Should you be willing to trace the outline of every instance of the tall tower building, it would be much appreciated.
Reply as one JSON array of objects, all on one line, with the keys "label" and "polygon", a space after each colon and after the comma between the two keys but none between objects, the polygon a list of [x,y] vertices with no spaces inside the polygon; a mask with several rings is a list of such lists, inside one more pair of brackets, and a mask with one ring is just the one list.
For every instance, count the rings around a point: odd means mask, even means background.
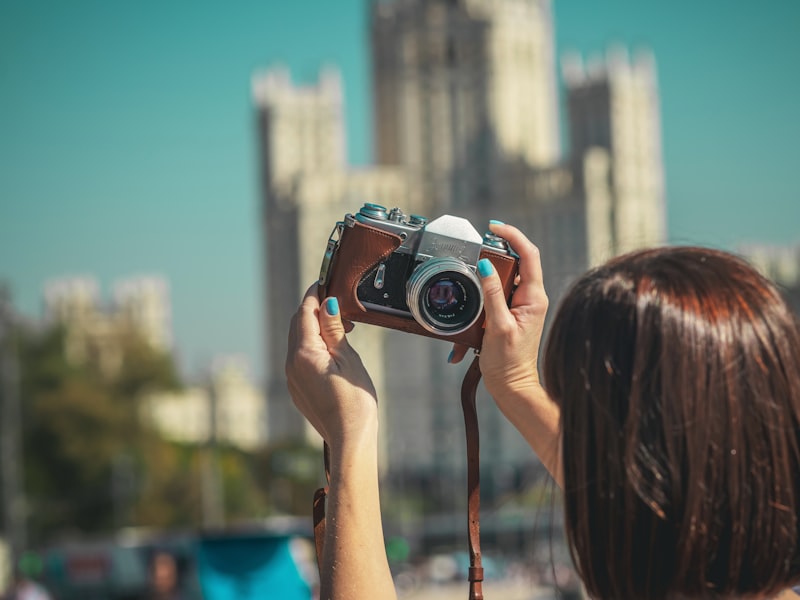
[{"label": "tall tower building", "polygon": [[45,309],[47,317],[59,322],[78,322],[85,323],[92,319],[96,312],[100,303],[100,296],[99,285],[93,277],[67,277],[50,281],[45,285],[44,294]]},{"label": "tall tower building", "polygon": [[[316,86],[294,87],[286,69],[276,68],[254,76],[252,84],[253,97],[258,109],[258,130],[261,153],[262,189],[263,193],[262,218],[266,273],[265,280],[266,326],[267,394],[275,409],[268,420],[275,435],[303,436],[304,425],[287,396],[282,374],[290,317],[299,303],[299,290],[307,280],[301,278],[301,248],[311,247],[310,233],[304,224],[310,211],[298,199],[299,186],[316,174],[339,173],[345,166],[345,140],[342,117],[343,103],[341,83],[337,71],[325,70]],[[319,221],[325,222],[326,214]],[[319,209],[327,208],[323,203]]]},{"label": "tall tower building", "polygon": [[171,346],[171,308],[169,296],[169,286],[165,279],[158,277],[136,277],[117,282],[113,291],[115,305],[117,314],[122,326],[136,332],[153,348],[165,350]]},{"label": "tall tower building", "polygon": [[611,162],[610,183],[614,198],[609,215],[611,239],[610,256],[640,247],[664,243],[666,236],[665,198],[659,110],[659,97],[654,58],[649,54],[639,54],[632,62],[623,48],[615,48],[608,52],[605,60],[595,59],[584,65],[579,56],[568,56],[562,61],[564,78],[567,89],[571,150],[572,156],[581,156],[594,147],[608,151]]},{"label": "tall tower building", "polygon": [[748,260],[764,275],[774,281],[796,314],[800,317],[800,244],[785,246],[779,246],[760,244],[748,244],[740,247],[739,251]]},{"label": "tall tower building", "polygon": [[[305,421],[293,406],[286,387],[284,364],[290,320],[310,283],[318,278],[322,256],[335,223],[367,201],[413,209],[419,205],[419,193],[413,192],[403,171],[391,168],[351,170],[346,167],[342,87],[338,71],[329,68],[322,71],[316,84],[303,86],[294,85],[286,69],[270,69],[253,77],[252,90],[257,112],[262,174],[262,236],[264,245],[265,327],[269,437],[274,440],[304,437],[316,438]],[[367,362],[380,390],[382,367],[382,332],[374,328],[363,328],[353,335],[368,352]]]},{"label": "tall tower building", "polygon": [[558,106],[550,0],[407,0],[372,3],[372,32],[376,161],[380,164],[402,166],[421,184],[433,215],[489,199],[497,193],[492,187],[499,164],[514,161],[530,166],[549,166],[559,159]]},{"label": "tall tower building", "polygon": [[[551,0],[377,0],[370,3],[376,167],[356,171],[345,166],[341,83],[329,70],[315,86],[294,87],[285,71],[270,71],[253,79],[253,91],[259,114],[263,182],[269,419],[275,436],[302,435],[304,427],[287,394],[283,367],[288,325],[306,285],[315,279],[330,229],[346,212],[356,212],[365,201],[435,218],[447,212],[469,218],[480,231],[490,217],[518,225],[540,247],[547,290],[554,305],[574,278],[594,264],[632,248],[665,242],[664,191],[656,76],[653,59],[641,56],[632,61],[619,51],[585,67],[580,59],[566,59],[564,66],[571,147],[568,157],[562,157]],[[463,426],[457,391],[463,370],[446,364],[448,343],[362,325],[351,336],[378,388],[388,473],[422,473],[439,482],[463,469]],[[479,398],[482,456],[488,472],[496,474],[531,461],[530,450],[488,398]]]},{"label": "tall tower building", "polygon": [[120,281],[114,286],[114,304],[108,305],[101,301],[99,282],[90,277],[67,277],[47,282],[44,292],[45,307],[47,318],[63,326],[65,334],[65,352],[68,358],[75,363],[94,362],[108,375],[114,375],[121,366],[123,358],[123,339],[132,334],[157,351],[168,351],[171,345],[171,308],[167,281],[157,276],[145,277],[134,277]]}]

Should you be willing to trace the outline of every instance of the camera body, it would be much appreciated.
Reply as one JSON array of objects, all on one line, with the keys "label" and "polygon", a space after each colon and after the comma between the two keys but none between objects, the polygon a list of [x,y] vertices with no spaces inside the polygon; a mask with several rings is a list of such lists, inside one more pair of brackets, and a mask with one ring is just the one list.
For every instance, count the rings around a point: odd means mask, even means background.
[{"label": "camera body", "polygon": [[446,214],[432,221],[416,215],[406,216],[398,207],[388,211],[383,206],[366,203],[357,214],[348,214],[336,225],[327,246],[320,274],[320,297],[337,296],[343,318],[390,328],[480,348],[483,332],[483,296],[476,265],[481,258],[489,258],[500,277],[507,299],[510,299],[518,269],[518,259],[505,240],[489,232],[481,236],[466,219]]}]

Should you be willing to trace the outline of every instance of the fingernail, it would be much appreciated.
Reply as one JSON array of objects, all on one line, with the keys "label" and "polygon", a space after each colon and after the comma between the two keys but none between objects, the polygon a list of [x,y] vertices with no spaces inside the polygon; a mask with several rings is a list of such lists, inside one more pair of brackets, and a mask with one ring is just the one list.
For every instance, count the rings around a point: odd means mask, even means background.
[{"label": "fingernail", "polygon": [[484,258],[479,261],[477,266],[480,276],[485,278],[490,275],[494,272],[493,265],[489,259]]},{"label": "fingernail", "polygon": [[505,223],[501,221],[497,220],[490,220],[489,223],[491,224],[500,225],[504,225]]},{"label": "fingernail", "polygon": [[337,298],[333,297],[326,300],[326,309],[329,315],[334,316],[339,314],[339,306]]},{"label": "fingernail", "polygon": [[454,356],[454,350],[451,350],[448,356],[447,361],[449,363],[451,363]]}]

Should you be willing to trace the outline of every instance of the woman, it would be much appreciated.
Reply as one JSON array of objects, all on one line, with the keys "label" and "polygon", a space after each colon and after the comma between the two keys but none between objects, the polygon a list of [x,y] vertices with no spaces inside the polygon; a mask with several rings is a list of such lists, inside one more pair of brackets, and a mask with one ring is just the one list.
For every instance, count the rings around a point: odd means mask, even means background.
[{"label": "woman", "polygon": [[[520,281],[509,308],[490,262],[479,263],[485,301],[486,328],[480,362],[486,388],[564,490],[567,536],[575,564],[590,596],[603,599],[770,598],[800,581],[800,333],[798,324],[773,286],[745,263],[725,253],[697,248],[672,248],[644,251],[620,257],[582,277],[562,301],[544,353],[545,390],[539,380],[536,360],[547,306],[538,251],[515,227],[493,222],[489,229],[508,240],[520,256]],[[295,404],[331,446],[331,477],[323,565],[322,598],[395,598],[384,550],[378,496],[377,451],[378,422],[374,388],[356,352],[347,343],[336,299],[327,298],[321,308],[312,286],[292,322],[286,371]],[[460,362],[468,349],[456,346],[449,361]]]}]

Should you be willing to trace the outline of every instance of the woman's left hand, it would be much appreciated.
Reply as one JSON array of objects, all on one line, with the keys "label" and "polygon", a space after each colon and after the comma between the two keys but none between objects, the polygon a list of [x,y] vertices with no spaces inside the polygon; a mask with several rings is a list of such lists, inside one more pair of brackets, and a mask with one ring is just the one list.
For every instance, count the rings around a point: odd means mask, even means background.
[{"label": "woman's left hand", "polygon": [[365,432],[375,432],[377,428],[377,403],[375,388],[358,354],[347,341],[336,298],[327,298],[321,306],[317,296],[317,285],[313,284],[308,290],[291,323],[285,368],[290,392],[296,406],[333,450],[361,438]]},{"label": "woman's left hand", "polygon": [[386,555],[381,517],[378,482],[377,436],[378,420],[375,388],[359,356],[347,341],[336,298],[327,298],[320,307],[316,283],[307,292],[291,324],[286,365],[286,372],[290,392],[297,407],[328,443],[331,451],[331,469],[326,508],[327,516],[321,566],[320,597],[335,600],[397,599]]}]

